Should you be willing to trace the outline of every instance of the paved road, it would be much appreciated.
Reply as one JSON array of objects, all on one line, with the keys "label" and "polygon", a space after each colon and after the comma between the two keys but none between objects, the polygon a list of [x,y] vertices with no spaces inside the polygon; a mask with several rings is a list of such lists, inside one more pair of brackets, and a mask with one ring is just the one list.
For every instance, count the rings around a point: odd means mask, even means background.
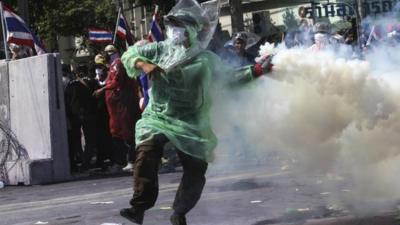
[{"label": "paved road", "polygon": [[[308,181],[301,182],[289,171],[283,170],[278,166],[260,166],[230,172],[224,171],[216,167],[210,169],[206,186],[203,196],[199,203],[188,215],[188,222],[192,225],[256,225],[279,224],[327,224],[336,225],[355,224],[394,225],[398,224],[393,215],[383,214],[379,217],[356,218],[341,211],[329,210],[325,205],[325,195],[321,195],[324,191],[321,186],[313,185],[307,185]],[[48,185],[24,187],[8,187],[0,190],[0,225],[29,225],[38,224],[61,225],[79,225],[132,224],[119,216],[119,209],[128,206],[128,202],[132,192],[132,178],[128,176],[121,176],[77,181]],[[169,225],[168,218],[172,212],[171,206],[181,173],[164,174],[160,175],[160,194],[156,206],[145,214],[144,225]]]}]

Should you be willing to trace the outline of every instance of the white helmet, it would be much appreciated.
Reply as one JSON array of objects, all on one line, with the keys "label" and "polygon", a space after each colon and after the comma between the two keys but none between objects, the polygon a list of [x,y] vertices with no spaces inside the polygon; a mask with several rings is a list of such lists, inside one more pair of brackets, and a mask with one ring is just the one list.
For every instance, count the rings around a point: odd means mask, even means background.
[{"label": "white helmet", "polygon": [[116,53],[117,51],[117,50],[114,45],[107,45],[104,50],[106,53],[110,55]]}]

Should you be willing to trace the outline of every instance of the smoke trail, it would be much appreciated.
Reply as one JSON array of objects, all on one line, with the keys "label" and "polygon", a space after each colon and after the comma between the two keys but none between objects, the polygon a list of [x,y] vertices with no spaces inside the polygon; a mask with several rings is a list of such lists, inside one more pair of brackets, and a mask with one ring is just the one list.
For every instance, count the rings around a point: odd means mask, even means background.
[{"label": "smoke trail", "polygon": [[250,152],[259,156],[275,151],[295,158],[298,162],[296,170],[301,171],[301,176],[307,176],[312,173],[327,174],[337,174],[346,178],[352,190],[351,194],[337,196],[342,203],[354,207],[355,211],[368,212],[382,206],[383,202],[387,208],[400,198],[400,182],[396,177],[400,169],[400,104],[399,81],[397,70],[400,60],[399,47],[390,46],[390,50],[383,48],[368,55],[366,61],[340,58],[333,52],[314,52],[300,48],[281,50],[274,58],[274,72],[267,77],[262,78],[240,91],[234,93],[226,91],[226,96],[215,99],[217,103],[213,115],[216,130],[221,142],[219,149],[226,154],[237,155],[232,149],[238,148],[242,152]]}]

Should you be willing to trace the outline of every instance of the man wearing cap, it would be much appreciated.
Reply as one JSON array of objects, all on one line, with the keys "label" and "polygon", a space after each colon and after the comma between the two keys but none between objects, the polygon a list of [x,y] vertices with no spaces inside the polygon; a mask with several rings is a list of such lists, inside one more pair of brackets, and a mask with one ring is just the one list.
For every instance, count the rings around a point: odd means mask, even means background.
[{"label": "man wearing cap", "polygon": [[[67,85],[65,89],[65,97],[66,111],[69,124],[69,135],[70,159],[72,171],[78,170],[77,163],[78,160],[81,156],[82,162],[81,170],[88,170],[90,167],[90,161],[95,152],[96,144],[96,99],[91,95],[97,86],[95,80],[89,75],[87,66],[83,64],[78,64],[75,69],[75,77]],[[83,131],[85,142],[84,152],[82,150],[81,138],[82,138],[81,130]]]},{"label": "man wearing cap", "polygon": [[[237,73],[232,69],[224,65],[218,56],[209,51],[205,50],[211,38],[218,19],[217,7],[204,8],[193,0],[180,0],[164,19],[166,30],[167,38],[164,42],[151,43],[144,46],[132,46],[121,58],[129,76],[137,78],[143,70],[152,80],[152,86],[149,103],[142,114],[142,118],[136,123],[136,158],[134,170],[134,193],[130,202],[131,208],[122,209],[119,214],[138,225],[143,223],[144,212],[154,206],[158,195],[158,181],[157,172],[165,143],[170,142],[175,146],[183,168],[183,176],[175,197],[173,208],[174,212],[170,218],[172,225],[186,225],[186,215],[196,204],[200,198],[206,180],[205,175],[208,165],[214,158],[213,151],[217,143],[216,137],[211,127],[209,112],[211,104],[210,92],[215,91],[211,86],[212,83],[224,83],[228,84],[249,81],[255,77],[254,68],[250,66]],[[230,74],[229,78],[225,80],[221,76]]]},{"label": "man wearing cap", "polygon": [[97,54],[95,57],[94,62],[95,60],[95,72],[96,76],[95,78],[98,82],[100,86],[104,86],[106,84],[107,74],[107,63],[105,57],[101,54]]},{"label": "man wearing cap", "polygon": [[134,126],[140,114],[138,100],[138,86],[135,80],[129,79],[123,66],[117,50],[113,45],[109,45],[104,48],[106,61],[108,62],[109,68],[105,86],[95,91],[94,95],[99,96],[103,93],[105,93],[105,99],[109,116],[109,123],[110,131],[113,141],[112,160],[114,164],[111,169],[111,171],[116,172],[120,171],[127,162],[127,153],[128,155],[128,161],[133,161],[134,154],[130,147],[132,145],[134,134]]},{"label": "man wearing cap", "polygon": [[244,33],[240,33],[240,32],[235,35],[233,42],[235,49],[236,56],[235,59],[236,59],[235,62],[237,67],[241,67],[255,64],[255,61],[253,56],[246,51],[247,39],[247,35]]},{"label": "man wearing cap", "polygon": [[220,55],[222,59],[228,63],[234,68],[238,68],[249,65],[253,65],[255,64],[255,60],[253,56],[249,53],[246,51],[247,39],[247,35],[244,33],[239,32],[233,37],[231,41],[227,42],[224,46],[224,51],[222,51]]},{"label": "man wearing cap", "polygon": [[[112,140],[110,132],[109,123],[109,117],[106,103],[104,95],[104,91],[103,94],[97,98],[96,123],[97,128],[96,130],[97,140],[97,144],[96,167],[105,170],[106,166],[104,161],[107,159],[111,159],[111,155],[113,147]],[[94,67],[96,76],[94,77],[97,81],[97,89],[103,88],[106,84],[108,67],[105,57],[101,54],[96,54],[94,61],[95,63]]]}]

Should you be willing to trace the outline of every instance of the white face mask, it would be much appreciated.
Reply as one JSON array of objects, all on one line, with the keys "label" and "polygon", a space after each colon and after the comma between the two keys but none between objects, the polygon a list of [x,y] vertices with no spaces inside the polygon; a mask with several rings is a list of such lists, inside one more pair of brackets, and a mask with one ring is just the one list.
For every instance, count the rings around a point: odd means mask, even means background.
[{"label": "white face mask", "polygon": [[328,34],[322,33],[318,33],[314,35],[315,43],[318,44],[327,44],[329,40],[329,38]]},{"label": "white face mask", "polygon": [[99,68],[96,68],[95,71],[96,75],[100,77],[101,76],[103,75],[103,70]]},{"label": "white face mask", "polygon": [[95,79],[98,80],[101,85],[104,85],[105,83],[105,82],[107,75],[103,69],[97,68],[95,70],[96,75]]},{"label": "white face mask", "polygon": [[185,35],[185,28],[179,27],[169,27],[166,34],[168,38],[172,40],[172,43],[177,44],[181,44],[188,39],[187,38]]}]

